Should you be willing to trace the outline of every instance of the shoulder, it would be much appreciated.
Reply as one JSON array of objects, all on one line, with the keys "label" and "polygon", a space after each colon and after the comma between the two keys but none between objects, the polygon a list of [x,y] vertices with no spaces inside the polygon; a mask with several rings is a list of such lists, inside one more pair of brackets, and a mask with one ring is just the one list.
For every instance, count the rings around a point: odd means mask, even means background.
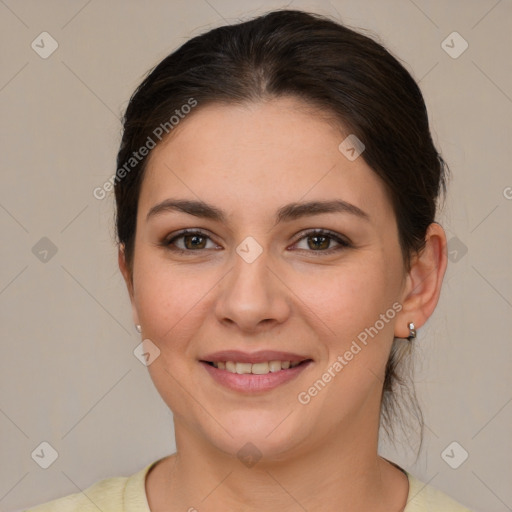
[{"label": "shoulder", "polygon": [[111,510],[112,512],[123,511],[122,505],[123,495],[128,477],[115,477],[102,480],[97,482],[81,492],[71,494],[34,507],[25,512],[68,512],[81,511],[85,512],[103,510]]},{"label": "shoulder", "polygon": [[409,493],[406,506],[403,512],[471,512],[468,508],[457,502],[438,489],[422,482],[409,473],[407,473],[409,481]]},{"label": "shoulder", "polygon": [[101,510],[112,512],[150,512],[145,491],[145,478],[148,471],[159,461],[155,461],[131,476],[125,477],[114,477],[101,480],[95,483],[81,492],[71,494],[36,506],[26,510],[23,512],[97,512]]}]

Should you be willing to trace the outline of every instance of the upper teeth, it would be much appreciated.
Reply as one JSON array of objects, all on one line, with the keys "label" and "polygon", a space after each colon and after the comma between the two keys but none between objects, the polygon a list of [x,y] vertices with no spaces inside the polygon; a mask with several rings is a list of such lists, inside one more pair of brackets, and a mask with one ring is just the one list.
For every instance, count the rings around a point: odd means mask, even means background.
[{"label": "upper teeth", "polygon": [[216,368],[239,374],[267,374],[270,372],[276,372],[285,369],[292,368],[300,364],[300,360],[295,362],[274,360],[274,361],[255,363],[245,363],[229,361],[223,362],[213,362],[213,364]]}]

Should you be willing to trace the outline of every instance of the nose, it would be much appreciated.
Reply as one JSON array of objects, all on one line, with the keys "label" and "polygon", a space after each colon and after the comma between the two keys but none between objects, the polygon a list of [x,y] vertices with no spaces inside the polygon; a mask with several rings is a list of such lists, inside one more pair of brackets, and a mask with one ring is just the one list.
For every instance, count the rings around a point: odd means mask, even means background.
[{"label": "nose", "polygon": [[283,323],[290,316],[290,292],[278,276],[278,270],[271,268],[272,264],[264,251],[255,261],[249,263],[238,255],[234,253],[234,266],[225,278],[221,281],[215,306],[215,312],[219,321],[229,327],[235,327],[247,333],[255,333],[273,328]]}]

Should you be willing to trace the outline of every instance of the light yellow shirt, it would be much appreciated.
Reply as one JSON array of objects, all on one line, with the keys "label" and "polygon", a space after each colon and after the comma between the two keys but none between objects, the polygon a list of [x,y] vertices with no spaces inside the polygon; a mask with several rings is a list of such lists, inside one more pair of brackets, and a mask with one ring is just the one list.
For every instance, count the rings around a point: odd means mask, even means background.
[{"label": "light yellow shirt", "polygon": [[[108,478],[97,482],[82,492],[69,495],[26,510],[25,512],[95,512],[99,510],[106,512],[151,512],[148,503],[145,490],[145,479],[148,472],[161,458],[129,477],[118,477]],[[472,512],[453,500],[441,491],[423,483],[404,470],[409,480],[409,492],[406,506],[403,512]]]}]

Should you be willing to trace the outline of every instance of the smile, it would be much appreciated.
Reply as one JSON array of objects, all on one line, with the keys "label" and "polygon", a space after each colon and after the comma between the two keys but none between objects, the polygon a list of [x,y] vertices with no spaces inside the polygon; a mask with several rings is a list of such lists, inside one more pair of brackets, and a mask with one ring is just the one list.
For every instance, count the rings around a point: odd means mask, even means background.
[{"label": "smile", "polygon": [[275,360],[265,361],[254,363],[227,361],[200,361],[200,363],[215,382],[234,391],[246,393],[255,393],[266,392],[290,381],[295,378],[314,362],[310,359],[295,362]]},{"label": "smile", "polygon": [[273,361],[253,363],[227,361],[209,362],[208,363],[219,369],[228,371],[228,372],[240,374],[251,374],[262,375],[283,370],[284,370],[298,366],[301,362],[297,361],[293,362],[289,361],[285,361],[273,360]]}]

